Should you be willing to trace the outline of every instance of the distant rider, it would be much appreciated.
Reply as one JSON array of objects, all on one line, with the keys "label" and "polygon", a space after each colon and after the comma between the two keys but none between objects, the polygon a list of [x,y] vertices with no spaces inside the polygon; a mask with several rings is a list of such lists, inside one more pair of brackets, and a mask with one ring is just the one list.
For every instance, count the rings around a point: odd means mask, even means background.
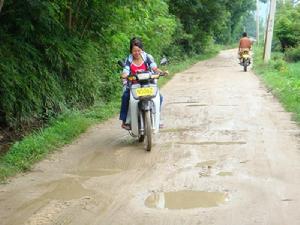
[{"label": "distant rider", "polygon": [[250,51],[251,49],[252,43],[251,41],[248,37],[247,33],[245,31],[242,35],[242,37],[239,42],[239,50],[238,48],[239,59],[241,60],[242,57],[242,53],[245,51]]}]

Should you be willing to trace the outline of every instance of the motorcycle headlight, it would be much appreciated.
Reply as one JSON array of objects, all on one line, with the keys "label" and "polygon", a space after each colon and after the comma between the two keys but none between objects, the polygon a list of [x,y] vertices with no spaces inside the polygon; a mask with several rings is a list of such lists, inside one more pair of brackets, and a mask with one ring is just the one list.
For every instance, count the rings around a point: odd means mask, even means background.
[{"label": "motorcycle headlight", "polygon": [[151,74],[149,73],[139,73],[141,74],[137,74],[138,79],[141,80],[146,80],[150,78]]}]

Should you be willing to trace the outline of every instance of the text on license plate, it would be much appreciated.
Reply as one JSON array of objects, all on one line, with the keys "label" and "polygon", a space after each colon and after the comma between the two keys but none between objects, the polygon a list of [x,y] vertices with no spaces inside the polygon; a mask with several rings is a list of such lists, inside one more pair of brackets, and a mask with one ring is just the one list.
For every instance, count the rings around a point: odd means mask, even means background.
[{"label": "text on license plate", "polygon": [[150,87],[148,88],[137,88],[136,90],[137,96],[141,97],[142,96],[149,96],[154,95],[154,88]]}]

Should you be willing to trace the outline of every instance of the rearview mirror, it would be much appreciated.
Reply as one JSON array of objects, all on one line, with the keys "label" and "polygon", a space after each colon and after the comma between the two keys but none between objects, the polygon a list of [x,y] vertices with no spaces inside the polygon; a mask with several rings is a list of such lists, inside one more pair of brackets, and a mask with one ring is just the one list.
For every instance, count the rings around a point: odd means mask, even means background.
[{"label": "rearview mirror", "polygon": [[116,63],[119,63],[117,64],[123,68],[124,66],[125,68],[125,63],[122,61],[120,60]]},{"label": "rearview mirror", "polygon": [[160,65],[164,65],[168,64],[168,60],[165,56],[161,59],[160,64]]}]

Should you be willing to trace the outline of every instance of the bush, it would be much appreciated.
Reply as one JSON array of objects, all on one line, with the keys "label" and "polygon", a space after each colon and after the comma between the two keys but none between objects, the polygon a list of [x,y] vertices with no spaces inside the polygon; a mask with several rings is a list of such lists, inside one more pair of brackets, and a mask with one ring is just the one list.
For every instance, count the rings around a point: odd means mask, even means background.
[{"label": "bush", "polygon": [[275,69],[278,71],[283,72],[287,72],[288,69],[286,61],[282,58],[276,58],[276,57],[271,60],[273,61],[270,61],[270,65]]},{"label": "bush", "polygon": [[290,48],[286,50],[285,55],[285,59],[290,62],[295,62],[300,61],[300,45],[298,45],[298,46],[294,48]]},{"label": "bush", "polygon": [[284,58],[284,54],[280,52],[274,52],[273,51],[272,56],[270,63],[271,68],[273,68],[278,71],[283,72],[287,72],[288,68],[288,67],[287,63]]}]

